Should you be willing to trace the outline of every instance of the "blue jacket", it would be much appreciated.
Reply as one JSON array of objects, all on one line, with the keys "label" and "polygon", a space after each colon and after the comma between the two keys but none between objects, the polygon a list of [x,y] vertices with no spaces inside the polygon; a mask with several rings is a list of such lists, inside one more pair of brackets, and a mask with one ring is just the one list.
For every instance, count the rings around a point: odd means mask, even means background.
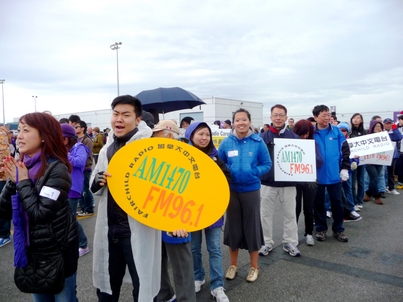
[{"label": "blue jacket", "polygon": [[[224,162],[218,157],[218,152],[215,146],[214,145],[212,140],[211,139],[207,149],[205,150],[199,149],[202,151],[206,153],[210,158],[216,162],[216,163],[220,168],[224,174],[228,182],[228,184],[230,184],[231,178],[231,174]],[[204,127],[208,129],[210,133],[210,137],[212,137],[212,133],[210,128],[207,123],[203,122],[197,122],[190,124],[187,128],[185,132],[185,138],[189,139],[189,144],[193,145],[192,136],[192,135],[199,126]],[[224,216],[222,216],[219,220],[207,228],[210,229],[217,227],[220,227],[224,225]]]},{"label": "blue jacket", "polygon": [[173,237],[171,232],[162,231],[162,240],[164,243],[173,244],[179,244],[186,243],[191,241],[191,235],[192,234],[188,233],[188,237],[183,238],[181,237]]},{"label": "blue jacket", "polygon": [[238,138],[233,130],[228,137],[223,140],[220,145],[218,151],[219,156],[227,166],[231,173],[231,177],[230,190],[241,193],[255,191],[260,189],[260,176],[269,171],[272,167],[272,163],[266,146],[263,140],[259,135],[255,134],[250,130],[247,136],[241,139]]},{"label": "blue jacket", "polygon": [[[271,126],[269,130],[261,133],[261,137],[266,144],[269,151],[270,156],[272,163],[274,158],[274,138],[297,139],[301,139],[298,135],[293,132],[285,127],[279,132]],[[262,185],[277,187],[287,187],[294,186],[297,184],[294,182],[278,182],[274,180],[274,169],[269,169],[271,170],[260,177]]]},{"label": "blue jacket", "polygon": [[396,142],[396,144],[394,152],[393,158],[399,158],[399,153],[401,141],[403,137],[402,136],[402,135],[398,129],[397,127],[396,129],[388,131],[389,136],[391,140],[391,141]]},{"label": "blue jacket", "polygon": [[341,169],[350,169],[350,150],[348,145],[344,136],[338,128],[329,124],[329,125],[326,129],[320,130],[315,126],[314,138],[318,146],[323,159],[323,165],[317,168],[317,178],[319,184],[335,184],[341,182],[339,173]]},{"label": "blue jacket", "polygon": [[[84,181],[84,170],[87,159],[90,152],[88,147],[82,143],[78,142],[73,146],[68,154],[68,159],[72,166],[72,171],[71,176],[72,182],[71,191],[81,194],[83,189]],[[68,196],[70,197],[71,192]]]}]

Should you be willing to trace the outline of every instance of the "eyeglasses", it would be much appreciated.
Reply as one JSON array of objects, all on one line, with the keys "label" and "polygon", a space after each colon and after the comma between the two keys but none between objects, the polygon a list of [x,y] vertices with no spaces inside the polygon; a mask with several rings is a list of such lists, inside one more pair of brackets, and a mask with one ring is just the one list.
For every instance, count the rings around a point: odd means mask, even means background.
[{"label": "eyeglasses", "polygon": [[76,126],[74,127],[75,129],[82,128],[80,126]]},{"label": "eyeglasses", "polygon": [[270,115],[275,118],[281,117],[279,118],[283,118],[287,115],[283,114],[272,114],[274,115]]}]

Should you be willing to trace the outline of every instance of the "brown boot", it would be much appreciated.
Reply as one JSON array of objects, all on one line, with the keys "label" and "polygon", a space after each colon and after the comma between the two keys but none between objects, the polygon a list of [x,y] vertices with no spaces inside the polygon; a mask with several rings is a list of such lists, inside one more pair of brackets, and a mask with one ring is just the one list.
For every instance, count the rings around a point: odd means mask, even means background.
[{"label": "brown boot", "polygon": [[383,202],[381,198],[379,197],[380,198],[375,198],[375,203],[381,205],[383,205]]},{"label": "brown boot", "polygon": [[363,199],[363,201],[367,202],[371,200],[373,198],[371,197],[366,194],[365,195]]}]

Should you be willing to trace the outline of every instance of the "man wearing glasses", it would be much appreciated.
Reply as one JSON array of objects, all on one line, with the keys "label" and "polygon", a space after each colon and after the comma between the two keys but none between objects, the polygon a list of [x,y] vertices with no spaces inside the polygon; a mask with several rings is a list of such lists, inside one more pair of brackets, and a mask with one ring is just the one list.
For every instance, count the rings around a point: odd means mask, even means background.
[{"label": "man wearing glasses", "polygon": [[[273,218],[277,202],[281,205],[284,217],[283,232],[283,250],[293,257],[300,256],[300,252],[297,247],[298,243],[298,230],[296,216],[296,182],[285,182],[275,181],[274,176],[274,167],[269,172],[261,176],[261,214],[264,239],[264,244],[259,251],[259,255],[266,256],[272,250],[274,245],[273,236]],[[261,133],[261,136],[267,145],[273,165],[275,164],[274,151],[274,138],[299,139],[299,136],[286,128],[287,114],[287,110],[285,106],[278,104],[271,107],[271,119],[272,123],[268,131]]]},{"label": "man wearing glasses", "polygon": [[314,107],[312,112],[316,123],[314,134],[314,139],[320,151],[323,158],[323,165],[317,169],[318,188],[314,204],[315,226],[317,233],[315,238],[319,241],[326,241],[327,224],[325,204],[325,190],[327,190],[330,199],[333,218],[332,231],[333,229],[333,237],[342,242],[348,242],[348,238],[344,233],[344,212],[342,202],[342,182],[347,181],[349,177],[348,169],[350,168],[350,152],[348,144],[342,144],[347,140],[337,126],[331,125],[330,120],[331,116],[328,107],[324,105],[318,105]]}]

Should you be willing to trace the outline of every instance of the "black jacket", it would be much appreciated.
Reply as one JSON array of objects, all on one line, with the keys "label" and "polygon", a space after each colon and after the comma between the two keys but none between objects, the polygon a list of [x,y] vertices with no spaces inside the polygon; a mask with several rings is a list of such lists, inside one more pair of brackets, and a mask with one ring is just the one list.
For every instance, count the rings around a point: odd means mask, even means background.
[{"label": "black jacket", "polygon": [[[29,236],[30,244],[29,251],[42,253],[60,251],[64,244],[65,276],[68,277],[77,271],[78,251],[78,234],[77,221],[70,208],[68,199],[68,195],[71,185],[71,179],[67,166],[58,161],[54,161],[49,163],[44,175],[38,179],[35,186],[29,178],[16,184],[8,180],[0,196],[0,218],[7,219],[11,219],[12,215],[11,202],[11,196],[18,192],[20,201],[28,216],[29,224]],[[40,193],[44,186],[49,187],[60,193],[56,200],[45,197]]]},{"label": "black jacket", "polygon": [[268,149],[273,166],[269,171],[260,177],[262,186],[263,185],[275,187],[287,187],[294,186],[297,184],[294,182],[275,181],[274,170],[275,159],[274,158],[274,138],[298,139],[301,139],[298,135],[293,132],[285,127],[279,133],[271,126],[269,130],[262,133],[260,135],[266,144]]}]

